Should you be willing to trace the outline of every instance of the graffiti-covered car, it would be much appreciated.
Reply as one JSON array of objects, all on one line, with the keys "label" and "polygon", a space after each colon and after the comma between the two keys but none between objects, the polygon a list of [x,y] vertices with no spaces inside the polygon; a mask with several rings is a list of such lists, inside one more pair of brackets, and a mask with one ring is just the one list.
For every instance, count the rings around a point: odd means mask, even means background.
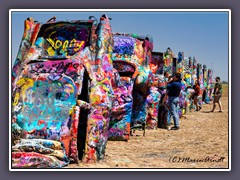
[{"label": "graffiti-covered car", "polygon": [[112,72],[111,54],[112,50],[112,36],[111,27],[107,16],[103,15],[100,19],[99,23],[94,20],[56,21],[55,17],[51,19],[46,23],[40,23],[29,17],[25,22],[24,33],[17,57],[12,72],[12,167],[61,167],[66,165],[71,161],[77,163],[79,159],[85,162],[96,161],[103,158],[108,136],[109,113],[112,106],[113,91],[111,86]]},{"label": "graffiti-covered car", "polygon": [[119,76],[118,84],[114,85],[114,101],[110,124],[109,135],[109,139],[114,140],[128,140],[130,135],[130,130],[131,128],[139,126],[144,128],[146,123],[147,111],[147,97],[150,92],[151,81],[153,76],[150,70],[149,63],[151,58],[151,54],[153,47],[153,42],[151,36],[147,35],[142,35],[127,33],[114,33],[114,48],[112,56],[113,64],[114,68]]},{"label": "graffiti-covered car", "polygon": [[150,93],[147,98],[147,113],[146,128],[149,129],[156,129],[158,125],[158,120],[160,116],[159,111],[160,101],[162,97],[163,91],[166,87],[166,82],[163,76],[163,53],[159,52],[152,52],[152,56],[150,62],[150,69],[154,77],[153,80],[153,82],[150,88]]}]

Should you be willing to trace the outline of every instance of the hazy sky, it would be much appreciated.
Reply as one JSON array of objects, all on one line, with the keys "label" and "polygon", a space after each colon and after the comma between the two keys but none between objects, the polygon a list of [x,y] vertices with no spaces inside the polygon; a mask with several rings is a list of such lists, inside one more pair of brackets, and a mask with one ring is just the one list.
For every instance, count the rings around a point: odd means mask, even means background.
[{"label": "hazy sky", "polygon": [[185,57],[195,57],[199,63],[206,65],[214,70],[214,77],[220,76],[222,80],[228,81],[228,56],[228,12],[198,12],[194,11],[190,12],[135,12],[113,12],[109,11],[103,12],[35,12],[17,12],[13,11],[11,22],[12,27],[11,31],[12,37],[12,62],[14,62],[22,38],[24,27],[24,20],[29,17],[33,17],[37,21],[45,23],[49,19],[54,16],[56,16],[58,20],[85,20],[92,15],[98,19],[103,14],[107,14],[111,19],[112,32],[119,32],[143,34],[143,35],[148,34],[153,37],[154,47],[154,51],[164,52],[169,46],[177,57],[179,51],[184,52]]}]

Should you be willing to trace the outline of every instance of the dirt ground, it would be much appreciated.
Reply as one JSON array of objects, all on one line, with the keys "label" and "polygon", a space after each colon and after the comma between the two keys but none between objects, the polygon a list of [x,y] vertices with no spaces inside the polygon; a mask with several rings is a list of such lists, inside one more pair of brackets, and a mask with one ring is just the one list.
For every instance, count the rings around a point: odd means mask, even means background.
[{"label": "dirt ground", "polygon": [[128,142],[122,141],[108,141],[106,151],[106,155],[104,160],[93,164],[86,164],[80,163],[79,165],[73,164],[70,165],[66,168],[161,168],[221,168],[229,168],[228,151],[229,151],[228,140],[229,136],[228,131],[228,126],[230,122],[228,119],[228,86],[224,86],[224,91],[222,99],[223,113],[218,112],[218,105],[215,113],[207,113],[212,109],[212,104],[205,104],[200,112],[192,112],[185,115],[180,121],[180,129],[176,131],[167,131],[166,129],[146,130],[146,134],[143,138],[141,130],[135,133]]}]

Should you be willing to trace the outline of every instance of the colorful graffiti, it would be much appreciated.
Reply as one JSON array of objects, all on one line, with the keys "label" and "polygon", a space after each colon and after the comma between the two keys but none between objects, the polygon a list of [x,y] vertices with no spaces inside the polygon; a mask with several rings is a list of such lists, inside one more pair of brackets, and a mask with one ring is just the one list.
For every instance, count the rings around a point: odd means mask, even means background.
[{"label": "colorful graffiti", "polygon": [[161,96],[162,95],[158,92],[158,88],[154,86],[153,85],[150,89],[150,93],[147,97],[147,114],[146,125],[146,129],[156,129],[157,127],[158,115],[159,103]]},{"label": "colorful graffiti", "polygon": [[[112,59],[114,64],[116,63],[119,65],[116,67],[121,77],[127,76],[129,80],[127,81],[131,82],[130,89],[133,92],[127,92],[129,93],[128,97],[132,97],[132,101],[131,103],[132,108],[132,112],[128,112],[130,118],[131,113],[131,121],[130,125],[131,127],[146,123],[147,111],[146,109],[147,105],[147,97],[149,93],[150,85],[148,84],[152,83],[153,77],[151,74],[150,67],[149,65],[152,58],[151,52],[153,48],[152,41],[151,37],[147,36],[140,35],[134,34],[128,34],[114,33],[114,47]],[[122,95],[116,94],[116,96],[124,97],[124,92],[122,93],[118,92]],[[130,104],[125,104],[125,108],[129,107]],[[121,66],[126,69],[123,73]],[[134,68],[129,68],[130,65]],[[127,67],[126,64],[129,64]],[[120,126],[117,128],[120,129]],[[141,106],[138,105],[141,104]]]},{"label": "colorful graffiti", "polygon": [[193,61],[192,74],[192,87],[197,79],[197,61],[195,57],[193,57]]},{"label": "colorful graffiti", "polygon": [[210,99],[211,101],[213,99],[212,94],[214,88],[213,77],[212,79],[213,71],[212,69],[208,69],[208,96]]},{"label": "colorful graffiti", "polygon": [[36,46],[44,48],[45,52],[42,56],[71,56],[80,51],[86,46],[89,45],[89,38],[92,26],[92,23],[83,23],[76,25],[76,22],[72,21],[73,22],[59,22],[52,24],[47,23],[42,25],[41,30],[38,34],[36,42],[35,41]]},{"label": "colorful graffiti", "polygon": [[[115,60],[114,65],[114,77],[113,82],[114,96],[113,105],[109,127],[109,140],[129,140],[130,132],[130,127],[132,112],[133,96],[132,98],[133,84],[134,84],[132,76],[135,72],[135,68],[126,62],[121,62],[123,61],[116,62]],[[129,76],[131,77],[126,77]]]},{"label": "colorful graffiti", "polygon": [[31,167],[38,168],[47,168],[45,167],[54,168],[60,168],[67,165],[69,162],[69,160],[65,153],[63,144],[58,141],[53,141],[42,139],[21,139],[18,143],[13,146],[12,147],[12,160],[13,168],[27,168]]},{"label": "colorful graffiti", "polygon": [[[32,148],[27,148],[27,155],[22,147],[22,152],[26,158],[20,160],[27,163],[19,164],[19,158],[14,161],[13,167],[29,167],[36,166],[57,167],[65,165],[71,161],[77,163],[79,159],[86,162],[95,161],[104,158],[106,144],[108,137],[109,111],[112,107],[113,90],[111,86],[112,72],[112,66],[111,55],[113,43],[111,29],[108,18],[102,15],[97,32],[92,20],[87,21],[55,22],[35,25],[33,19],[27,19],[23,39],[24,43],[21,44],[16,62],[13,68],[12,84],[13,90],[13,114],[12,118],[13,130],[13,145],[15,145],[21,140],[28,140],[29,147],[40,139],[46,139],[50,142],[55,141],[59,142],[63,144],[63,154],[69,159],[65,162],[55,164],[51,163],[52,159],[41,155],[35,155],[40,152],[30,153]],[[18,157],[19,153],[13,153],[14,158]],[[38,157],[37,161],[30,155]],[[48,160],[49,163],[43,162]],[[84,132],[85,136],[81,136]]]},{"label": "colorful graffiti", "polygon": [[202,64],[198,63],[197,66],[197,75],[200,86],[200,90],[199,103],[200,104],[202,105],[203,100],[202,102],[202,96],[204,88],[204,84],[203,73],[203,69]]},{"label": "colorful graffiti", "polygon": [[[186,87],[184,81],[182,83],[182,88],[179,98],[178,111],[179,117],[183,117],[181,116],[186,113],[186,91],[185,93]],[[182,74],[183,76],[183,81],[184,79],[185,77],[187,77],[186,79],[188,79],[188,78],[187,74],[184,78],[185,69],[184,66],[184,54],[183,52],[179,52],[178,54],[178,58],[176,60],[176,65],[175,63],[176,69],[175,67],[176,71],[174,72]],[[189,63],[190,65],[190,60]]]},{"label": "colorful graffiti", "polygon": [[157,52],[152,52],[152,58],[150,62],[150,69],[153,74],[153,82],[150,88],[150,92],[148,96],[147,97],[147,113],[146,128],[149,129],[156,129],[158,125],[158,116],[159,112],[158,111],[160,104],[159,102],[161,98],[161,93],[160,93],[165,87],[166,89],[166,82],[163,76],[159,75],[162,74],[163,74],[163,53]]},{"label": "colorful graffiti", "polygon": [[208,70],[206,65],[204,63],[203,68],[203,85],[204,89],[207,89],[208,81]]},{"label": "colorful graffiti", "polygon": [[113,37],[114,43],[114,53],[117,53],[119,55],[133,55],[134,53],[134,49],[135,39],[132,37],[121,35],[117,36],[115,36]]},{"label": "colorful graffiti", "polygon": [[151,85],[153,82],[154,77],[150,69],[149,63],[150,63],[151,58],[151,54],[153,47],[152,41],[148,41],[145,37],[144,44],[144,55],[145,59],[144,62],[138,64],[139,68],[139,74],[136,78],[135,85],[133,91],[133,105],[132,122],[132,126],[138,126],[140,125],[145,126],[146,122],[147,112],[147,97],[149,94]]},{"label": "colorful graffiti", "polygon": [[203,69],[202,64],[198,63],[197,66],[197,76],[200,84],[200,88],[203,89],[204,87],[203,71]]},{"label": "colorful graffiti", "polygon": [[155,74],[163,74],[163,65],[164,67],[163,58],[163,53],[159,52],[152,52],[152,57],[150,63],[150,68],[152,73]]},{"label": "colorful graffiti", "polygon": [[211,97],[213,86],[212,77],[213,71],[205,65],[197,64],[195,57],[184,58],[184,52],[179,52],[176,59],[170,47],[164,52],[153,52],[153,41],[151,36],[146,35],[115,33],[113,35],[108,17],[104,14],[98,23],[92,20],[76,21],[59,21],[53,20],[44,24],[39,23],[30,18],[25,21],[24,33],[17,57],[12,72],[12,168],[60,168],[67,165],[71,162],[96,162],[104,158],[107,140],[129,140],[132,129],[137,128],[148,129],[165,128],[167,124],[168,108],[168,100],[166,88],[168,79],[163,76],[164,72],[169,72],[171,76],[177,73],[181,73],[183,78],[178,111],[180,117],[193,109],[191,96],[193,92],[192,85],[198,78],[202,93],[205,88],[205,97]]},{"label": "colorful graffiti", "polygon": [[84,146],[83,151],[83,162],[95,162],[104,158],[106,145],[107,144],[109,123],[110,119],[110,111],[112,108],[112,102],[114,95],[113,89],[111,84],[111,80],[113,77],[113,67],[111,57],[113,46],[113,41],[111,28],[108,17],[104,15],[100,19],[97,31],[96,30],[97,37],[93,41],[91,46],[85,48],[80,52],[74,56],[78,61],[83,62],[89,76],[89,80],[86,84],[90,86],[85,88],[89,88],[88,97],[89,102],[91,109],[88,113],[86,125],[87,127],[86,134],[84,126],[78,130],[80,134],[86,135],[86,141],[83,141],[82,146]]},{"label": "colorful graffiti", "polygon": [[170,47],[168,47],[166,51],[165,53],[164,51],[164,55],[163,59],[164,63],[163,71],[165,72],[169,72],[170,76],[171,75],[174,73],[172,72],[173,66],[172,68],[173,64],[173,58],[174,56]]},{"label": "colorful graffiti", "polygon": [[[18,125],[22,132],[20,135],[22,139],[46,139],[64,142],[64,146],[66,150],[66,154],[75,162],[79,161],[76,154],[70,150],[76,150],[70,145],[74,143],[74,137],[76,137],[76,131],[75,133],[71,130],[78,119],[72,119],[73,116],[76,116],[74,109],[76,103],[77,93],[79,90],[79,83],[74,83],[81,78],[81,68],[79,62],[70,60],[67,61],[54,61],[31,63],[26,66],[21,77],[17,78],[13,91],[14,97],[12,105],[13,105],[13,115],[14,123]],[[62,64],[61,67],[56,70],[54,67],[60,67],[58,64]],[[52,73],[50,69],[54,71]]]},{"label": "colorful graffiti", "polygon": [[184,59],[184,71],[183,78],[184,82],[187,87],[191,87],[192,86],[191,77],[192,79],[190,66],[191,60],[190,62],[191,58],[190,57],[186,59]]},{"label": "colorful graffiti", "polygon": [[208,70],[206,65],[204,63],[203,68],[203,84],[204,88],[202,96],[202,101],[205,103],[209,103],[210,100],[208,94],[209,96],[208,89]]},{"label": "colorful graffiti", "polygon": [[184,53],[183,52],[179,52],[178,55],[176,66],[176,72],[179,73],[183,74],[184,70]]}]

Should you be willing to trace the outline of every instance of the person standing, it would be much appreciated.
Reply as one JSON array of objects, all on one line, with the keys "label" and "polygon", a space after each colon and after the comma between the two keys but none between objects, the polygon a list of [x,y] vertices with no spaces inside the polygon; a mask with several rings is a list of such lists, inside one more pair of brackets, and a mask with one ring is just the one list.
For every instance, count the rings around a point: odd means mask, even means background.
[{"label": "person standing", "polygon": [[170,76],[169,72],[164,72],[164,77],[167,83],[171,83],[169,82],[173,81],[173,79],[171,75]]},{"label": "person standing", "polygon": [[194,91],[193,96],[194,103],[196,107],[196,111],[198,111],[202,108],[198,103],[198,97],[200,94],[200,84],[198,80],[197,81],[196,79],[195,84],[193,87]]},{"label": "person standing", "polygon": [[213,105],[213,109],[209,112],[214,112],[214,111],[216,107],[216,102],[219,106],[219,112],[223,112],[222,109],[221,99],[222,93],[222,85],[220,81],[220,77],[216,77],[215,80],[216,82],[214,86],[214,93],[213,91],[214,96]]},{"label": "person standing", "polygon": [[[171,128],[171,130],[178,130],[179,128],[179,117],[178,113],[177,106],[179,102],[179,97],[181,90],[182,86],[181,79],[181,75],[180,73],[176,73],[173,78],[173,81],[168,84],[167,86],[168,98],[169,110],[170,114],[173,118],[174,122],[174,127]],[[168,118],[168,130],[170,130],[170,118]]]},{"label": "person standing", "polygon": [[[168,98],[168,91],[166,91],[161,101],[161,105],[165,111],[164,112],[168,111],[167,112],[167,115],[163,117],[165,118],[166,116],[166,122],[164,119],[164,123],[163,127],[169,130],[170,130],[170,126],[169,126],[171,122],[171,115],[169,109],[168,102],[167,104]],[[166,84],[168,84],[172,82],[173,82],[173,78],[169,73],[167,70],[165,73],[164,71],[164,76]]]}]

